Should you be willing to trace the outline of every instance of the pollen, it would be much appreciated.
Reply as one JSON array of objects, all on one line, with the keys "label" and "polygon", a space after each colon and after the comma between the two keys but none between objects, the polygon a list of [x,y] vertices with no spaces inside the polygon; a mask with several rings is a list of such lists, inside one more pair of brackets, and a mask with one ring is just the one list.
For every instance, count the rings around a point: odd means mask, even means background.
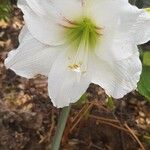
[{"label": "pollen", "polygon": [[70,22],[67,23],[70,25],[64,26],[65,32],[64,31],[65,36],[67,39],[68,43],[74,46],[74,48],[77,48],[81,45],[79,44],[83,44],[87,46],[89,46],[87,47],[91,49],[95,48],[96,45],[98,41],[102,35],[101,32],[102,28],[96,26],[94,22],[91,19],[87,18],[83,18],[76,21]]},{"label": "pollen", "polygon": [[81,66],[77,64],[74,64],[67,66],[72,70],[76,72],[81,72]]}]

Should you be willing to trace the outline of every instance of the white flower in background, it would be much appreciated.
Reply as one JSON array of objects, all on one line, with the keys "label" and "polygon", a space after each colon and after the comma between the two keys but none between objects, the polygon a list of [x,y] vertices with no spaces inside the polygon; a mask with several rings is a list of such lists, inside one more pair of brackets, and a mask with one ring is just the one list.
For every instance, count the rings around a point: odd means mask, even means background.
[{"label": "white flower in background", "polygon": [[104,88],[107,94],[115,98],[120,98],[137,87],[137,83],[139,80],[142,68],[139,56],[137,45],[147,42],[150,38],[150,16],[146,11],[138,9],[139,8],[130,5],[127,0],[42,0],[19,0],[18,5],[22,10],[24,14],[25,25],[22,30],[19,39],[20,45],[17,49],[10,52],[5,62],[6,67],[12,69],[19,75],[27,78],[31,78],[38,74],[48,76],[48,87],[49,95],[54,105],[58,107],[63,107],[75,102],[79,99],[86,90],[91,82],[99,85]]}]

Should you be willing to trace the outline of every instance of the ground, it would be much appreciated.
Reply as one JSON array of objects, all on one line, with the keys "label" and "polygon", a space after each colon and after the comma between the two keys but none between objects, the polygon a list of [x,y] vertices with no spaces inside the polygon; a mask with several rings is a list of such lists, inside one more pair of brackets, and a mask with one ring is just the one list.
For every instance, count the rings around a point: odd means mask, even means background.
[{"label": "ground", "polygon": [[[47,77],[39,76],[34,79],[30,80],[17,76],[13,71],[6,69],[3,62],[10,50],[18,46],[18,35],[23,25],[22,17],[22,13],[14,6],[13,14],[9,22],[0,21],[0,150],[47,150],[47,148],[51,143],[54,134],[56,130],[58,117],[61,110],[54,107],[53,106],[50,99],[47,94]],[[87,101],[73,105],[63,137],[61,147],[62,150],[81,150],[79,149],[91,150],[150,150],[150,104],[140,95],[135,91],[130,93],[120,100],[114,100],[114,108],[107,104],[106,95],[103,90],[98,85],[91,84],[86,93]],[[146,45],[147,49],[148,45]]]}]

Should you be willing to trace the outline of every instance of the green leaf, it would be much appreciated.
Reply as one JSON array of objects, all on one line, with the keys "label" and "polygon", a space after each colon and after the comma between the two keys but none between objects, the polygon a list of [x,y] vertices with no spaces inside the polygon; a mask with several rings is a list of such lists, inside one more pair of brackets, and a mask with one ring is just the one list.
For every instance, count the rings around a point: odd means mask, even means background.
[{"label": "green leaf", "polygon": [[150,8],[146,8],[145,10],[150,13]]},{"label": "green leaf", "polygon": [[138,84],[138,90],[140,94],[146,97],[149,102],[150,102],[150,67],[148,66],[143,66],[143,70],[141,76],[141,78]]},{"label": "green leaf", "polygon": [[87,98],[86,94],[83,94],[81,98],[74,104],[77,106],[81,106],[81,105],[86,103],[88,99]]},{"label": "green leaf", "polygon": [[143,57],[143,64],[147,66],[150,66],[150,52],[148,51],[146,52],[144,52]]},{"label": "green leaf", "polygon": [[114,111],[116,107],[115,106],[113,99],[113,98],[108,96],[107,99],[107,101],[106,106],[112,111]]},{"label": "green leaf", "polygon": [[8,19],[10,15],[11,9],[11,5],[10,0],[0,0],[0,21],[2,19],[7,20],[8,20]]}]

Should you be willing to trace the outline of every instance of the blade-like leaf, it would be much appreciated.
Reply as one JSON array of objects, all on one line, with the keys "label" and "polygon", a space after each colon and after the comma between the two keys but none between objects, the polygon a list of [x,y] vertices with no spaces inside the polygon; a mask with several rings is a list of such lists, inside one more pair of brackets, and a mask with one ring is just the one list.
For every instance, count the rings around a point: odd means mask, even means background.
[{"label": "blade-like leaf", "polygon": [[147,98],[150,103],[150,67],[146,66],[144,66],[143,69],[141,76],[141,78],[138,84],[138,89],[139,93]]},{"label": "blade-like leaf", "polygon": [[143,64],[147,66],[150,66],[150,52],[148,51],[147,51],[143,53]]}]

